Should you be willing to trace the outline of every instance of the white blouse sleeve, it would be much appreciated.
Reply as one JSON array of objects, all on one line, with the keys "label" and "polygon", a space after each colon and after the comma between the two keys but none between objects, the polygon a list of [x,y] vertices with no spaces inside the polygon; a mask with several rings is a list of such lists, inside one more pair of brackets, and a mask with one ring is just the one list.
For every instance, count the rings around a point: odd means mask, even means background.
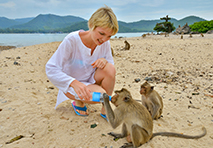
[{"label": "white blouse sleeve", "polygon": [[46,74],[50,81],[60,90],[65,93],[68,91],[69,85],[72,84],[70,83],[76,79],[68,75],[64,72],[63,71],[64,64],[71,58],[72,54],[72,50],[74,45],[72,45],[72,42],[67,38],[65,38],[59,46],[55,53],[53,55],[49,60],[46,65]]}]

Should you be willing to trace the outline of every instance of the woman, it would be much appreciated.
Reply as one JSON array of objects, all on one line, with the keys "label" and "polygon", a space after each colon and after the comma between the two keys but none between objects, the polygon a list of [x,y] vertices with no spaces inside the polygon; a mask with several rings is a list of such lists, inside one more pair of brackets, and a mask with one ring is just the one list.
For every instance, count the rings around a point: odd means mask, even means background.
[{"label": "woman", "polygon": [[[49,79],[59,90],[57,98],[57,102],[55,108],[62,102],[69,99],[73,100],[72,105],[77,115],[86,116],[88,115],[88,112],[85,103],[93,104],[98,102],[89,101],[91,97],[91,92],[99,92],[104,93],[105,91],[108,95],[112,95],[115,83],[115,75],[116,73],[109,40],[112,36],[116,34],[118,30],[118,24],[117,19],[111,8],[106,6],[101,8],[94,12],[88,22],[89,30],[86,31],[82,30],[76,31],[71,33],[66,36],[56,51],[46,64],[46,74]],[[105,113],[104,107],[102,105],[101,113],[102,117],[106,118]],[[76,93],[80,99],[80,100],[75,99]]]}]

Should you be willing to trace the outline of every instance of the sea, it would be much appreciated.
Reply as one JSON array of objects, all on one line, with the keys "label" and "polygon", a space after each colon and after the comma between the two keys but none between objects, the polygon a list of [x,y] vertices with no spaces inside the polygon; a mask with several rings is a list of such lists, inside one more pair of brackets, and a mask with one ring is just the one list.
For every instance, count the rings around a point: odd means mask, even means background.
[{"label": "sea", "polygon": [[[0,34],[0,46],[12,46],[21,47],[28,46],[45,43],[53,42],[57,41],[61,41],[65,38],[64,37],[68,35],[68,33],[62,33],[46,34],[42,34],[34,33],[32,34]],[[118,33],[115,35],[110,38],[128,37],[139,37],[144,34],[148,33],[150,32],[139,32],[135,33]]]}]

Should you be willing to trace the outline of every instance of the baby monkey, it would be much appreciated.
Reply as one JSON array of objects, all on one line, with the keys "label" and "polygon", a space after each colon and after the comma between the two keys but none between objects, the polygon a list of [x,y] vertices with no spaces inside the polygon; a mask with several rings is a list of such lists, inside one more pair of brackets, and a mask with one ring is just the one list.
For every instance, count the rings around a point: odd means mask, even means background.
[{"label": "baby monkey", "polygon": [[115,91],[115,95],[111,97],[111,103],[115,105],[116,107],[113,111],[109,102],[109,97],[105,92],[103,95],[104,101],[104,105],[106,112],[107,117],[110,124],[114,129],[118,127],[119,125],[123,123],[121,133],[116,133],[112,132],[108,133],[109,135],[114,136],[115,139],[119,138],[123,138],[126,137],[129,143],[123,144],[122,148],[134,148],[138,147],[147,142],[154,137],[159,135],[164,136],[169,136],[182,138],[193,139],[197,139],[202,137],[206,135],[206,130],[204,126],[203,129],[203,133],[199,135],[193,136],[176,133],[168,132],[163,132],[153,133],[153,121],[147,109],[140,103],[133,99],[130,93],[127,89],[123,88],[120,90]]},{"label": "baby monkey", "polygon": [[158,93],[158,92],[154,90],[154,86],[151,86],[147,81],[143,83],[140,88],[140,94],[142,95],[141,100],[143,105],[147,108],[150,113],[152,117],[152,119],[156,119],[156,120],[160,118],[163,110],[163,101],[161,97]]}]

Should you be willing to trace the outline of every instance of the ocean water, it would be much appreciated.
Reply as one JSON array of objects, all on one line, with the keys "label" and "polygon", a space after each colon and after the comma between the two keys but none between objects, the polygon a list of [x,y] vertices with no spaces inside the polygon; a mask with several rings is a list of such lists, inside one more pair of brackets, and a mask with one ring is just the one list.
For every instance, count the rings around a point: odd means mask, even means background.
[{"label": "ocean water", "polygon": [[[19,47],[28,46],[45,43],[53,42],[58,41],[62,41],[64,38],[68,33],[58,34],[38,34],[34,33],[36,34],[0,34],[0,46],[14,46]],[[149,32],[140,32],[136,33],[118,33],[114,36],[112,36],[112,38],[119,37],[138,37]]]}]

